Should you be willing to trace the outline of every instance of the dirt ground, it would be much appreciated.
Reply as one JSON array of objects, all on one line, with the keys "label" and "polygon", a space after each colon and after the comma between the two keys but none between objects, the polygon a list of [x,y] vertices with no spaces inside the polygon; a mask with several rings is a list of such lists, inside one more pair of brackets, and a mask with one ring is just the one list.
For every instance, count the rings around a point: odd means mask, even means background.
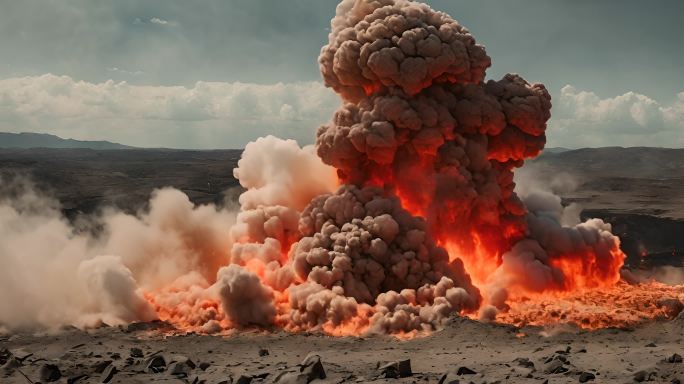
[{"label": "dirt ground", "polygon": [[[675,321],[653,323],[634,329],[607,329],[589,332],[570,328],[558,329],[527,328],[519,329],[510,326],[481,323],[462,318],[454,318],[443,329],[428,336],[401,341],[387,335],[358,338],[339,338],[316,334],[290,334],[285,332],[243,331],[221,336],[186,334],[171,335],[164,324],[136,324],[126,327],[108,327],[87,331],[71,329],[44,335],[17,334],[0,338],[0,361],[6,360],[0,374],[1,383],[28,383],[47,382],[51,373],[58,383],[146,383],[150,382],[205,383],[350,383],[355,382],[438,383],[447,374],[445,383],[573,383],[577,382],[624,383],[643,381],[662,383],[684,381],[684,365],[678,356],[684,354],[684,316]],[[323,372],[300,364],[310,354],[319,356]],[[380,369],[389,362],[398,362],[410,359],[410,372],[393,365]]]}]

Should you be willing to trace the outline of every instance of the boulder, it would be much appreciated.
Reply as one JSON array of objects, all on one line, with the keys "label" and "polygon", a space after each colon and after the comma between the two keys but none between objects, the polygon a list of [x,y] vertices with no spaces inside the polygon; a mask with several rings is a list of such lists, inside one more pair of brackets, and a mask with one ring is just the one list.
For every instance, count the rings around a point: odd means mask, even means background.
[{"label": "boulder", "polygon": [[166,368],[166,362],[163,356],[157,355],[151,357],[147,359],[146,366],[146,371],[150,373],[158,373],[163,372]]},{"label": "boulder", "polygon": [[144,355],[142,349],[134,347],[130,349],[130,357],[136,358],[140,358],[144,357]]},{"label": "boulder", "polygon": [[568,369],[564,366],[564,362],[560,359],[554,359],[545,365],[544,370],[545,373],[554,374],[560,373],[564,373],[568,371]]},{"label": "boulder", "polygon": [[315,379],[325,379],[326,375],[320,356],[316,354],[311,353],[304,359],[300,365],[300,372],[306,375],[309,382]]},{"label": "boulder", "polygon": [[535,367],[534,363],[528,358],[516,358],[513,362],[522,367],[534,369]]},{"label": "boulder", "polygon": [[39,375],[42,382],[54,382],[59,380],[62,376],[61,372],[58,366],[53,364],[45,364],[41,367]]},{"label": "boulder", "polygon": [[410,359],[407,359],[398,361],[391,362],[377,366],[381,377],[388,378],[399,378],[410,377],[412,374],[411,364]]},{"label": "boulder", "polygon": [[682,363],[683,359],[682,356],[676,353],[675,353],[666,359],[670,363]]},{"label": "boulder", "polygon": [[478,373],[473,370],[467,367],[463,366],[458,368],[456,373],[460,376],[465,375],[472,375]]},{"label": "boulder", "polygon": [[101,376],[101,382],[104,383],[109,383],[117,372],[118,372],[117,368],[113,365],[110,364],[102,373]]}]

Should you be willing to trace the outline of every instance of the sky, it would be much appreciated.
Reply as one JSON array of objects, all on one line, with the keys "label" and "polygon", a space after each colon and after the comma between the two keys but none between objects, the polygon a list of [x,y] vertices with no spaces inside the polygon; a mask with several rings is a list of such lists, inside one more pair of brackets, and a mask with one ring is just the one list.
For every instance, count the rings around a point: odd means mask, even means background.
[{"label": "sky", "polygon": [[[41,132],[83,140],[108,140],[136,146],[184,148],[240,148],[257,137],[270,134],[311,144],[317,128],[331,117],[340,102],[336,95],[322,84],[316,58],[326,41],[336,0],[140,0],[0,0],[0,132]],[[548,147],[642,146],[684,147],[684,22],[684,0],[428,0],[432,7],[446,12],[468,28],[493,59],[487,78],[497,79],[509,72],[518,73],[531,82],[545,83],[553,98],[552,118],[547,131]]]}]

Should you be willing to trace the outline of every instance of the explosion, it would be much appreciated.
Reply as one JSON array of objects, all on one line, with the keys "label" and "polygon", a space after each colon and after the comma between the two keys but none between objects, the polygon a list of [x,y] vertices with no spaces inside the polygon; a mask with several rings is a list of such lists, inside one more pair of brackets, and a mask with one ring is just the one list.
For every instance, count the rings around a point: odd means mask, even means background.
[{"label": "explosion", "polygon": [[0,205],[1,251],[7,265],[0,274],[0,324],[10,329],[31,326],[118,324],[160,318],[181,329],[212,333],[250,327],[294,331],[321,331],[335,336],[380,333],[408,336],[436,330],[454,313],[521,325],[572,322],[587,328],[634,324],[645,319],[674,316],[656,301],[665,297],[684,301],[684,287],[620,283],[624,256],[610,226],[597,218],[584,222],[555,195],[540,190],[517,195],[513,171],[542,151],[551,107],[550,95],[542,84],[531,84],[514,74],[485,82],[485,72],[492,62],[470,32],[447,15],[409,0],[344,0],[338,5],[328,42],[318,59],[325,84],[339,94],[343,103],[330,122],[319,128],[315,145],[301,148],[294,142],[265,136],[248,145],[234,173],[245,190],[239,198],[240,209],[194,206],[182,193],[169,189],[158,191],[152,198],[149,211],[135,216],[107,210],[91,225],[105,229],[95,233],[74,229],[55,209],[23,189],[23,197]]}]

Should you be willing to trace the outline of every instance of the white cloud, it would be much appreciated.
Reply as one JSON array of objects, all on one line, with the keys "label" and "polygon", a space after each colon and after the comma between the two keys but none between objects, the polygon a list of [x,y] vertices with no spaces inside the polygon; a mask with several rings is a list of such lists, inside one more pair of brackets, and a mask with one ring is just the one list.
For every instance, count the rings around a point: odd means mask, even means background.
[{"label": "white cloud", "polygon": [[116,67],[108,67],[107,70],[114,73],[130,76],[140,76],[144,74],[144,72],[138,70],[132,71]]},{"label": "white cloud", "polygon": [[177,23],[172,21],[167,20],[159,17],[143,18],[138,17],[134,19],[133,23],[136,25],[153,24],[160,26],[177,26]]},{"label": "white cloud", "polygon": [[[302,143],[311,143],[320,124],[329,120],[340,103],[338,97],[319,82],[308,82],[265,84],[210,82],[198,82],[191,86],[147,86],[109,80],[102,83],[80,82],[69,77],[47,75],[0,80],[0,131],[17,132],[46,132],[65,137],[88,140],[110,140],[138,146],[160,146],[190,148],[237,148],[258,137],[270,134],[296,139]],[[604,99],[594,93],[567,86],[554,99],[553,116],[547,132],[548,146],[580,147],[615,146],[653,146],[684,147],[684,92],[680,93],[673,103],[663,104],[647,96],[632,92]],[[121,73],[121,69],[111,71]]]},{"label": "white cloud", "polygon": [[168,21],[160,18],[154,17],[150,19],[150,22],[154,24],[163,25],[168,25],[169,23]]},{"label": "white cloud", "polygon": [[143,86],[109,80],[103,83],[78,82],[70,77],[47,75],[0,80],[0,130],[15,132],[24,131],[46,132],[82,139],[108,139],[134,145],[188,147],[237,147],[264,134],[274,134],[299,140],[304,143],[311,142],[319,125],[327,121],[340,103],[336,95],[318,82],[312,82],[265,84],[198,82],[193,87],[173,86]]},{"label": "white cloud", "polygon": [[610,98],[601,98],[591,91],[581,91],[572,86],[568,85],[561,89],[560,95],[554,102],[553,115],[547,135],[550,146],[583,147],[612,146],[657,146],[672,147],[684,145],[684,92],[678,94],[676,100],[669,105],[665,105],[645,95],[630,92]]}]

